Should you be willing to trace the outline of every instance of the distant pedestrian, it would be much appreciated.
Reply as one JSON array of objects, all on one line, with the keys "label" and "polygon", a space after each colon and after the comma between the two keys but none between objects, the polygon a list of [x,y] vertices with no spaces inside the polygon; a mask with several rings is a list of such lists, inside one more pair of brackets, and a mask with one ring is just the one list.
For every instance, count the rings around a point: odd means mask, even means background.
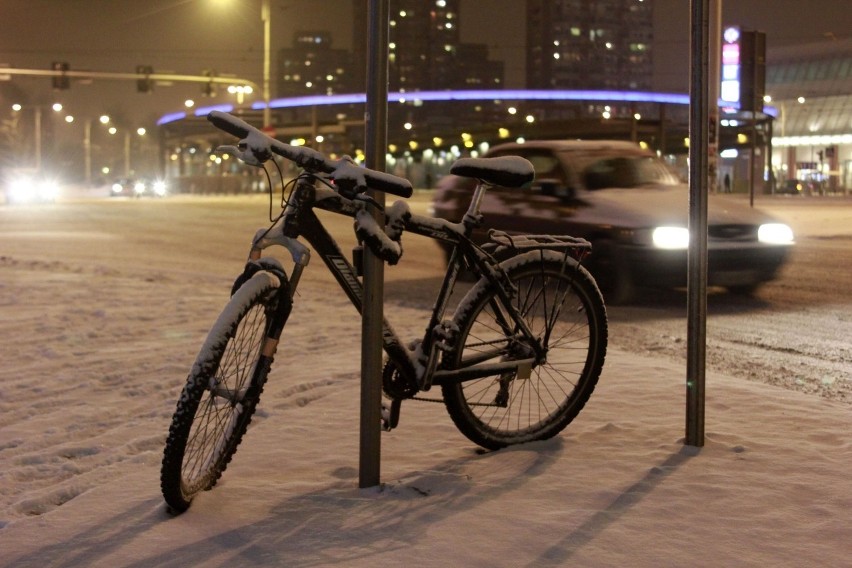
[{"label": "distant pedestrian", "polygon": [[723,180],[723,185],[724,193],[730,193],[731,191],[731,182],[730,177],[728,173],[726,173]]}]

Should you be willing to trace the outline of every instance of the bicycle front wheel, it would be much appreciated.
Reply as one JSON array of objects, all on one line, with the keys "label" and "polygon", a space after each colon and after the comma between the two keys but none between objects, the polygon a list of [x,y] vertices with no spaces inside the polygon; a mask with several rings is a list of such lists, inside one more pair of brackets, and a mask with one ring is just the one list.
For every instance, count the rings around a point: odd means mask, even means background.
[{"label": "bicycle front wheel", "polygon": [[197,492],[211,489],[217,482],[235,452],[252,418],[272,361],[272,355],[262,353],[265,338],[276,309],[276,292],[280,285],[278,277],[262,270],[256,273],[236,291],[210,331],[192,368],[174,414],[165,447],[161,473],[161,489],[166,502],[173,513],[186,511]]},{"label": "bicycle front wheel", "polygon": [[[534,251],[508,259],[502,265],[518,292],[511,301],[534,336],[542,345],[545,355],[531,370],[529,375],[511,372],[442,386],[444,401],[450,415],[459,430],[472,441],[488,449],[498,449],[509,445],[550,438],[560,432],[576,417],[594,390],[603,366],[607,342],[607,318],[602,296],[591,275],[575,261],[552,251]],[[469,360],[481,363],[507,361],[529,357],[531,351],[519,334],[517,326],[511,323],[494,287],[482,279],[469,292],[457,308],[455,321],[459,331],[451,364],[453,368],[464,368]]]}]

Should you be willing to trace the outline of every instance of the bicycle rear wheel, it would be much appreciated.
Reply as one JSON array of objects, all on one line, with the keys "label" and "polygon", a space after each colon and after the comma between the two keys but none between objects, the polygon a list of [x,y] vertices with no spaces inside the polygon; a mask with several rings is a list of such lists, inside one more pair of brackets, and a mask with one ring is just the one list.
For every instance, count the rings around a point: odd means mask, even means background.
[{"label": "bicycle rear wheel", "polygon": [[[450,415],[459,430],[472,441],[488,449],[497,449],[514,444],[550,438],[560,432],[576,417],[594,390],[603,366],[607,342],[607,324],[605,308],[601,294],[590,274],[571,258],[565,263],[562,255],[551,251],[534,251],[511,258],[502,264],[518,293],[512,301],[534,336],[541,341],[546,352],[545,359],[532,368],[529,377],[512,372],[442,386],[444,401]],[[496,362],[530,357],[530,349],[513,329],[507,329],[505,317],[508,313],[502,305],[493,286],[483,279],[474,286],[460,304],[455,319],[459,332],[450,367],[457,368],[466,366],[465,360]]]},{"label": "bicycle rear wheel", "polygon": [[262,270],[256,273],[236,291],[211,329],[190,372],[174,413],[164,451],[161,472],[161,489],[166,502],[173,513],[186,511],[197,492],[211,489],[217,482],[235,452],[252,418],[272,362],[272,354],[262,354],[263,344],[276,310],[276,292],[280,285],[278,277]]}]

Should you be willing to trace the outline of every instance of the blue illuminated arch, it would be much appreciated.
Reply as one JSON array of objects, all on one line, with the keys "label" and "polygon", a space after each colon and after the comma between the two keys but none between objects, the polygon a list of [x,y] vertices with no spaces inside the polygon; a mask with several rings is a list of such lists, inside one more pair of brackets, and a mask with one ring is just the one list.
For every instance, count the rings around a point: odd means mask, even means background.
[{"label": "blue illuminated arch", "polygon": [[[449,90],[439,91],[397,92],[388,94],[388,103],[402,103],[410,101],[463,101],[486,100],[535,100],[568,101],[631,102],[689,105],[689,94],[624,91],[562,90]],[[354,94],[314,95],[274,99],[269,102],[269,108],[274,109],[329,105],[366,104],[366,93],[352,93]],[[223,104],[197,108],[193,114],[197,116],[206,116],[212,109],[231,113],[235,108],[233,104]],[[186,118],[187,114],[183,112],[165,114],[156,124],[160,125]],[[252,104],[251,109],[262,110],[266,105],[260,101]]]}]

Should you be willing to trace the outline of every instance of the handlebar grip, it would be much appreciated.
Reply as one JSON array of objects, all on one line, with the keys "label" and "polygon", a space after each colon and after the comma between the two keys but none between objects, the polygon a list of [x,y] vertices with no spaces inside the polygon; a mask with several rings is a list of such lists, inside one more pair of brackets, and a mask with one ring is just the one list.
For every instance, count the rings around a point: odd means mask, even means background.
[{"label": "handlebar grip", "polygon": [[245,138],[254,128],[244,121],[230,114],[218,111],[211,111],[207,116],[208,120],[215,126],[220,129],[239,138]]},{"label": "handlebar grip", "polygon": [[413,188],[411,184],[408,180],[389,174],[377,171],[369,170],[369,174],[365,176],[368,180],[368,186],[373,189],[405,198],[409,198],[413,193]]}]

